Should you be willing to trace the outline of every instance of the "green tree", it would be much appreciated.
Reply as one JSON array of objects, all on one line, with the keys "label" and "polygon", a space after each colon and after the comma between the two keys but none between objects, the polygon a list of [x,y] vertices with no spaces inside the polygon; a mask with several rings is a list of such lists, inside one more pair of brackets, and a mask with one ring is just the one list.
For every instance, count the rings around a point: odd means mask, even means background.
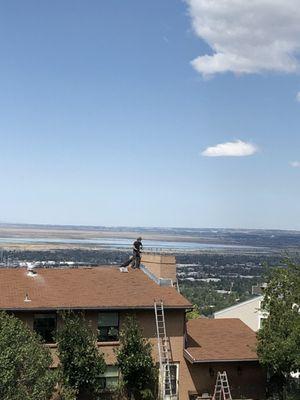
[{"label": "green tree", "polygon": [[51,355],[48,349],[43,346],[38,336],[27,327],[22,321],[15,317],[0,311],[0,396],[1,400],[46,400],[50,399],[53,393],[56,380],[56,375],[50,368],[52,361]]},{"label": "green tree", "polygon": [[186,314],[187,319],[189,320],[193,319],[197,319],[200,318],[200,312],[199,307],[196,303],[193,307],[193,309]]},{"label": "green tree", "polygon": [[72,398],[76,392],[79,398],[83,394],[87,394],[92,398],[101,392],[102,375],[106,368],[103,354],[100,353],[96,345],[96,337],[85,321],[82,314],[72,312],[62,313],[63,325],[57,335],[58,351],[61,365],[62,385],[61,391],[63,394],[62,398]]},{"label": "green tree", "polygon": [[279,268],[274,270],[264,294],[264,299],[262,303],[262,310],[265,314],[266,318],[263,323],[262,329],[258,333],[258,353],[261,363],[268,368],[271,375],[271,382],[273,389],[281,399],[285,399],[285,390],[289,383],[290,376],[290,372],[300,368],[300,266],[289,263],[287,268]]},{"label": "green tree", "polygon": [[139,327],[135,317],[128,316],[125,321],[122,329],[120,333],[120,347],[116,352],[118,365],[121,372],[124,386],[129,398],[133,398],[137,400],[144,399],[154,399],[157,386],[157,369],[154,364],[152,357],[152,347],[149,341],[143,337],[141,328]]}]

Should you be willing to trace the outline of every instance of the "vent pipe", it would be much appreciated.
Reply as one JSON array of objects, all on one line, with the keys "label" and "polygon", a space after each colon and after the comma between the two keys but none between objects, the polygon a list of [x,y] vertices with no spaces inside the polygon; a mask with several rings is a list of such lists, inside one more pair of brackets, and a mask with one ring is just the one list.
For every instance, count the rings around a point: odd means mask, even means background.
[{"label": "vent pipe", "polygon": [[27,276],[34,277],[38,274],[37,273],[34,269],[35,268],[35,264],[33,263],[27,263]]},{"label": "vent pipe", "polygon": [[29,303],[27,302],[31,302],[31,298],[30,300],[28,293],[25,293],[25,295],[24,302]]}]

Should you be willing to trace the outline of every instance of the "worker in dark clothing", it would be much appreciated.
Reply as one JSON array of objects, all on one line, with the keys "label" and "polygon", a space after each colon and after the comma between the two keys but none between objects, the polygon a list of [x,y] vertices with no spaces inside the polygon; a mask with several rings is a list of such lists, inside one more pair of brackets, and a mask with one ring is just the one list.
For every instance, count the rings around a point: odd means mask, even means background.
[{"label": "worker in dark clothing", "polygon": [[133,253],[132,268],[138,268],[140,267],[141,255],[141,251],[143,248],[142,242],[142,238],[140,237],[138,237],[136,241],[133,244]]},{"label": "worker in dark clothing", "polygon": [[119,267],[121,268],[125,268],[131,264],[132,268],[138,268],[140,267],[141,255],[141,251],[143,247],[142,242],[142,238],[140,237],[139,236],[133,244],[133,255],[125,262]]}]

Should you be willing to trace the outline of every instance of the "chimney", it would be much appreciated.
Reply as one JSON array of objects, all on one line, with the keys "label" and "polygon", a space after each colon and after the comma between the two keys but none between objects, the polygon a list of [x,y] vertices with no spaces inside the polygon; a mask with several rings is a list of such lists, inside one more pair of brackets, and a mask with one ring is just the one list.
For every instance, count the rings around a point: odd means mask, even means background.
[{"label": "chimney", "polygon": [[154,253],[142,253],[141,266],[146,268],[144,269],[148,270],[143,272],[150,272],[151,276],[158,284],[166,286],[173,286],[177,285],[176,266],[176,260],[175,256],[171,255],[162,254]]}]

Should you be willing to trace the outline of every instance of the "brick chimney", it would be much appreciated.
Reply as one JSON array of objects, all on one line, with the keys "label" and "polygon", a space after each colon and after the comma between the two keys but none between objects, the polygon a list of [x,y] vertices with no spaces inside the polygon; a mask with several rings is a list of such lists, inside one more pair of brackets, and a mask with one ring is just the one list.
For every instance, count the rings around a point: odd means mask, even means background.
[{"label": "brick chimney", "polygon": [[171,255],[162,254],[154,253],[143,253],[141,261],[142,266],[146,267],[149,272],[162,283],[165,280],[171,281],[172,286],[176,285],[177,281],[176,272],[176,260],[175,256]]}]

